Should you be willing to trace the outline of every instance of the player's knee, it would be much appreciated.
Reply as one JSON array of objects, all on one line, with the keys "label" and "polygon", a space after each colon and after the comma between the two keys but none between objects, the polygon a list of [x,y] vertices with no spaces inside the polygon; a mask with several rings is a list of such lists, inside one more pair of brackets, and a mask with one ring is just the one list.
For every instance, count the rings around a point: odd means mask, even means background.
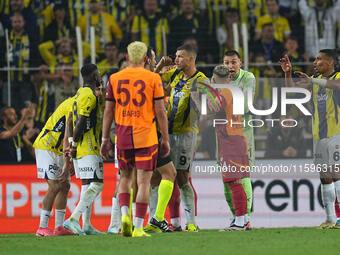
[{"label": "player's knee", "polygon": [[178,186],[181,188],[186,184],[188,183],[188,173],[185,171],[177,171],[177,178],[176,178],[178,182]]},{"label": "player's knee", "polygon": [[56,195],[60,190],[60,185],[57,183],[52,183],[54,184],[49,183],[48,190],[48,192]]},{"label": "player's knee", "polygon": [[67,180],[67,182],[63,182],[59,184],[60,188],[60,191],[66,193],[68,193],[70,189],[70,184]]}]

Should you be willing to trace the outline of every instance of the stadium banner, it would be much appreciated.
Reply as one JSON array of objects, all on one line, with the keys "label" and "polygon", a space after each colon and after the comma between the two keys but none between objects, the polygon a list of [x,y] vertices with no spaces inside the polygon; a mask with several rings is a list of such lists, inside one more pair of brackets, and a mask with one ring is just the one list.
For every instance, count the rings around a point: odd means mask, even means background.
[{"label": "stadium banner", "polygon": [[[18,231],[25,233],[34,233],[37,229],[39,225],[40,215],[40,210],[44,196],[47,190],[48,186],[45,180],[41,179],[37,179],[37,172],[36,165],[1,165],[0,178],[0,233],[18,233]],[[102,231],[106,231],[110,223],[110,218],[112,199],[116,187],[117,171],[113,163],[104,163],[104,189],[94,202],[92,210],[93,215],[91,219],[93,226]],[[76,206],[80,196],[81,188],[81,181],[73,176],[71,179],[71,185],[67,203],[66,214],[67,219]],[[49,227],[54,228],[54,209],[49,221]]]},{"label": "stadium banner", "polygon": [[[254,193],[253,212],[251,218],[252,227],[280,227],[303,226],[315,226],[320,224],[324,218],[324,212],[321,205],[320,182],[317,175],[289,175],[278,172],[269,172],[268,167],[274,171],[275,167],[279,170],[285,168],[282,166],[308,166],[311,162],[310,158],[301,160],[257,160],[256,166],[267,166],[267,170],[262,173],[253,174],[252,180]],[[38,227],[42,200],[47,190],[47,185],[44,180],[36,178],[36,165],[1,165],[0,178],[0,233],[15,233],[19,231],[23,233],[34,233]],[[213,161],[195,161],[191,171],[193,179],[193,183],[198,195],[198,212],[197,223],[201,229],[209,229],[224,228],[229,222],[230,212],[224,197],[221,173],[204,170],[203,166],[212,165]],[[106,231],[110,223],[110,217],[112,198],[116,187],[117,177],[117,170],[112,163],[104,163],[104,189],[94,202],[91,222],[93,226],[102,231]],[[71,181],[71,187],[67,205],[66,217],[70,216],[71,212],[76,206],[79,199],[81,187],[81,181],[72,176]],[[49,227],[54,228],[54,216],[52,215],[49,222]],[[181,206],[182,224],[185,225],[185,214]]]}]

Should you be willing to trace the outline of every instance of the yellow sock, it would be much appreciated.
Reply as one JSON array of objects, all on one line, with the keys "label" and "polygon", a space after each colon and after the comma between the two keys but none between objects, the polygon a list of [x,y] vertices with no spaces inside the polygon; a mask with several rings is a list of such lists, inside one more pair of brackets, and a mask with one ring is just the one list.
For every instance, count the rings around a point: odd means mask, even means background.
[{"label": "yellow sock", "polygon": [[166,208],[171,197],[174,185],[174,183],[168,180],[161,180],[158,191],[158,201],[156,210],[155,215],[157,219],[157,220],[162,221],[164,220],[164,216]]}]

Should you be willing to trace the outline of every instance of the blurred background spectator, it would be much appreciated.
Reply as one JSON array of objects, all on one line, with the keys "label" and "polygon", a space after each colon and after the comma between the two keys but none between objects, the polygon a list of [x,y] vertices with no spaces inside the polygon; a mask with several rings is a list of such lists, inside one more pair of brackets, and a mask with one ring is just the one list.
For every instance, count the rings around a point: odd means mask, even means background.
[{"label": "blurred background spectator", "polygon": [[281,117],[281,124],[283,120],[285,126],[280,126],[280,128],[274,128],[268,133],[266,152],[266,157],[271,158],[302,158],[306,156],[306,149],[304,145],[304,140],[302,134],[302,129],[299,127],[292,127],[295,125],[294,121],[291,121],[292,117],[288,116]]},{"label": "blurred background spectator", "polygon": [[118,25],[112,16],[108,13],[103,11],[99,0],[91,0],[89,4],[89,11],[85,15],[81,16],[78,22],[78,26],[80,27],[82,34],[83,40],[88,43],[90,43],[90,28],[92,25],[95,29],[95,40],[96,52],[99,54],[103,54],[104,50],[105,43],[114,42],[117,46],[122,38],[122,32]]},{"label": "blurred background spectator", "polygon": [[31,117],[32,105],[22,110],[22,115],[19,121],[17,119],[17,115],[15,109],[10,107],[4,107],[0,112],[0,162],[20,162],[31,161],[34,157],[34,150],[32,144],[29,140],[34,134],[30,131],[23,132],[24,127],[27,121],[29,121]]}]

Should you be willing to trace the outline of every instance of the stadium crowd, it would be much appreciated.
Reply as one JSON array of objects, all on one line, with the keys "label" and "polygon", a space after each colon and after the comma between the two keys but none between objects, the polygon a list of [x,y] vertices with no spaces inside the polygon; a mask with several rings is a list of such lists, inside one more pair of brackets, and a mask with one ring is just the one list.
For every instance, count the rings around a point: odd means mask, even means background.
[{"label": "stadium crowd", "polygon": [[[271,88],[283,86],[283,74],[277,62],[286,52],[296,70],[311,73],[313,57],[323,48],[337,48],[340,43],[338,24],[340,1],[332,0],[175,0],[99,0],[52,0],[48,1],[36,0],[3,0],[0,4],[0,108],[0,132],[11,131],[0,137],[0,162],[34,161],[32,144],[49,117],[61,102],[74,95],[79,86],[78,57],[75,28],[79,25],[82,36],[82,45],[84,64],[90,62],[90,26],[95,27],[95,40],[96,62],[105,84],[111,74],[126,66],[125,53],[126,47],[131,41],[140,40],[154,49],[158,60],[165,54],[173,58],[176,48],[184,42],[193,46],[198,52],[197,63],[198,69],[210,77],[212,73],[212,67],[223,62],[224,51],[234,49],[233,23],[238,24],[240,45],[239,52],[243,59],[241,21],[247,24],[249,36],[249,70],[256,76],[256,105],[266,108],[271,101]],[[293,107],[288,114],[299,120],[300,130],[288,132],[272,129],[269,136],[274,140],[285,136],[285,146],[280,146],[281,151],[274,152],[271,148],[274,144],[266,144],[266,138],[257,140],[257,149],[267,151],[261,156],[276,157],[299,157],[312,156],[307,153],[307,148],[311,148],[311,129],[310,118],[301,117]],[[201,144],[205,146],[212,132],[212,126],[202,124]],[[198,150],[204,158],[213,158],[211,149],[201,146]],[[266,133],[267,128],[254,130],[257,138]],[[19,147],[23,148],[19,159],[16,151]],[[303,137],[310,139],[303,139],[297,144],[295,137]],[[8,78],[10,82],[10,99],[8,95]],[[8,64],[10,68],[9,76],[6,69]],[[5,30],[9,32],[6,42]],[[7,107],[9,99],[11,103],[11,108]]]}]

